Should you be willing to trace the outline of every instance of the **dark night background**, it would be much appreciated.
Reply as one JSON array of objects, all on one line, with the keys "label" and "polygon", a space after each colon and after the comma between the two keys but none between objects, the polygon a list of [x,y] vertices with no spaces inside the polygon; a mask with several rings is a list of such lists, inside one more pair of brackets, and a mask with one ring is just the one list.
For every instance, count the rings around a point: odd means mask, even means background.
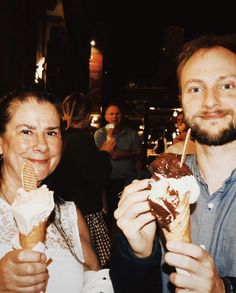
[{"label": "dark night background", "polygon": [[[60,76],[48,90],[61,97],[75,90],[87,92],[89,83],[88,78],[89,71],[88,62],[90,51],[90,40],[94,38],[98,47],[103,53],[104,60],[103,71],[103,83],[102,102],[107,100],[124,96],[131,100],[135,97],[159,100],[159,107],[170,107],[178,105],[175,75],[175,59],[179,49],[183,42],[203,33],[226,34],[235,34],[236,28],[235,13],[231,1],[222,2],[220,6],[214,1],[155,1],[151,0],[143,1],[123,1],[67,0],[62,0],[66,27],[64,39],[65,43],[57,43],[52,46],[52,56],[61,58]],[[14,88],[34,82],[35,61],[40,39],[45,41],[45,30],[48,20],[47,11],[53,11],[58,1],[54,0],[0,0],[0,52],[1,60],[0,75],[1,79],[0,88],[1,95]],[[138,85],[139,90],[128,91],[127,85],[131,81]]]},{"label": "dark night background", "polygon": [[[167,134],[170,141],[172,133],[175,130],[173,112],[179,106],[177,86],[175,75],[176,57],[183,42],[187,41],[201,34],[220,34],[231,35],[236,41],[236,25],[234,5],[234,1],[224,1],[219,4],[215,1],[201,1],[147,0],[143,1],[73,0],[0,0],[0,92],[1,96],[15,88],[34,84],[36,64],[40,56],[45,56],[46,60],[45,81],[40,85],[61,99],[73,91],[89,92],[89,62],[92,38],[96,40],[96,46],[103,54],[102,90],[100,96],[99,105],[103,106],[111,100],[118,99],[125,103],[130,125],[139,131],[139,126],[144,122],[143,140],[146,145]],[[63,16],[56,13],[59,6],[63,12]],[[150,106],[155,106],[155,109],[150,111]]]}]

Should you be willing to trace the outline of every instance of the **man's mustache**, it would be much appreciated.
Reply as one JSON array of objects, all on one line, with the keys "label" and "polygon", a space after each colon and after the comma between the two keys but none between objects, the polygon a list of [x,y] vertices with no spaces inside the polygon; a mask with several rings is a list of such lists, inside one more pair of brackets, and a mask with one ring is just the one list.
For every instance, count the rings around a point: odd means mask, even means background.
[{"label": "man's mustache", "polygon": [[206,110],[200,112],[194,115],[194,118],[203,118],[203,119],[216,116],[217,118],[217,116],[221,116],[232,115],[233,113],[233,111],[229,109],[230,110],[216,110],[212,111]]}]

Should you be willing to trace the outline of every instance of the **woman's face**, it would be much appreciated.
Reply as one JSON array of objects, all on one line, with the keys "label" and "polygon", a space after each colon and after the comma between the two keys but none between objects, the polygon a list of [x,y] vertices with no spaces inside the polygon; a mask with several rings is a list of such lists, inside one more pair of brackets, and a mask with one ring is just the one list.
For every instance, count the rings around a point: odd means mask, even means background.
[{"label": "woman's face", "polygon": [[47,102],[38,103],[34,98],[24,102],[15,102],[12,108],[12,117],[7,125],[5,133],[0,138],[0,152],[3,156],[3,176],[4,180],[13,180],[17,184],[21,185],[21,174],[23,163],[27,161],[33,166],[38,179],[39,183],[49,175],[56,167],[60,159],[62,141],[61,143],[60,117],[55,107],[51,104]]}]

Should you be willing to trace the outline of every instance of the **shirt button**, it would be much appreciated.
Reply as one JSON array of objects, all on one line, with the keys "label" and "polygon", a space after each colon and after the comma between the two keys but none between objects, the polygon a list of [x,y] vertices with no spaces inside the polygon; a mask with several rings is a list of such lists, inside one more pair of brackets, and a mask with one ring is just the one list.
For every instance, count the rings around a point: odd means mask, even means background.
[{"label": "shirt button", "polygon": [[209,203],[208,206],[209,210],[211,210],[214,206],[214,204],[213,203]]}]

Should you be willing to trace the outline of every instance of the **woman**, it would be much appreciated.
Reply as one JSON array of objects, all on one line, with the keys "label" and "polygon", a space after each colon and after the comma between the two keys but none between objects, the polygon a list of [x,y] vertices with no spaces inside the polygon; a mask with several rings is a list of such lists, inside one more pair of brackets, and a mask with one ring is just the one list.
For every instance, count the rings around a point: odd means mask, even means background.
[{"label": "woman", "polygon": [[[108,265],[110,254],[110,240],[107,228],[104,219],[102,210],[103,206],[102,196],[111,173],[111,166],[109,152],[97,150],[93,137],[87,128],[92,107],[91,101],[86,95],[78,93],[73,93],[65,98],[62,105],[63,119],[66,124],[66,129],[63,136],[63,149],[61,161],[55,171],[50,178],[51,188],[60,196],[67,200],[72,200],[79,207],[87,222],[91,234],[92,242],[101,264],[103,268]],[[115,142],[106,142],[106,145],[112,144]]]},{"label": "woman", "polygon": [[[56,167],[60,159],[61,151],[61,125],[59,107],[53,96],[43,91],[36,89],[21,89],[10,93],[0,101],[0,153],[1,157],[0,194],[0,292],[39,292],[43,291],[48,293],[81,292],[93,292],[91,288],[91,278],[103,292],[113,292],[110,283],[107,270],[98,271],[100,267],[95,253],[92,248],[87,227],[78,209],[70,202],[64,202],[55,196],[55,208],[50,217],[46,233],[46,242],[47,254],[53,260],[48,266],[46,254],[26,249],[14,249],[12,243],[18,240],[19,232],[11,211],[11,205],[15,198],[18,190],[22,185],[21,180],[21,172],[23,164],[27,162],[33,166],[40,186],[42,182]],[[102,277],[106,278],[105,282]]]}]

